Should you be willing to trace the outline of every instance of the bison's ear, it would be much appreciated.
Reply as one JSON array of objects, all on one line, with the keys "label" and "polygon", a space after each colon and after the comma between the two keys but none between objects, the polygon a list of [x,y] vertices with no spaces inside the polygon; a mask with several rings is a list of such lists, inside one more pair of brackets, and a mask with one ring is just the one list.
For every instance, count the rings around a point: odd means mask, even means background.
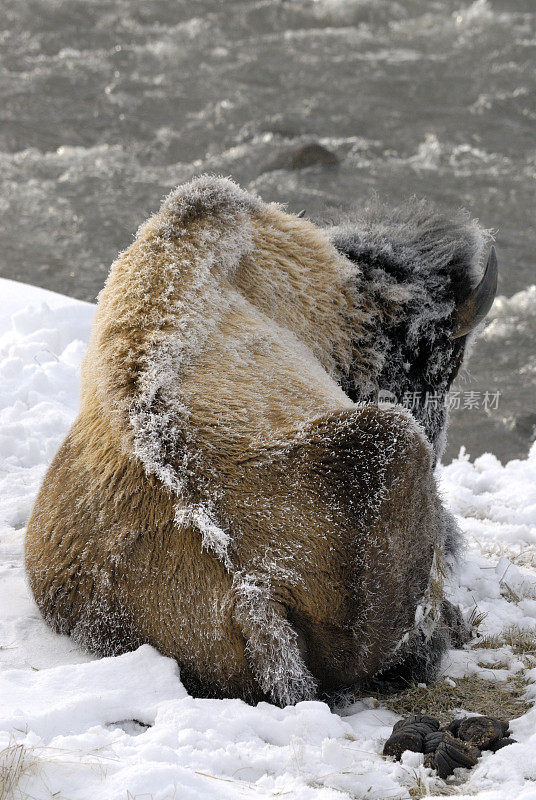
[{"label": "bison's ear", "polygon": [[492,247],[482,279],[467,298],[457,308],[454,315],[455,323],[453,338],[458,338],[467,334],[477,326],[486,317],[493,303],[497,289],[498,266],[495,248]]},{"label": "bison's ear", "polygon": [[285,607],[274,599],[272,590],[265,576],[248,574],[235,576],[235,591],[234,617],[245,639],[245,649],[251,669],[262,691],[276,704],[282,707],[302,701],[314,699],[316,695],[316,682],[305,664],[299,635],[288,620]]}]

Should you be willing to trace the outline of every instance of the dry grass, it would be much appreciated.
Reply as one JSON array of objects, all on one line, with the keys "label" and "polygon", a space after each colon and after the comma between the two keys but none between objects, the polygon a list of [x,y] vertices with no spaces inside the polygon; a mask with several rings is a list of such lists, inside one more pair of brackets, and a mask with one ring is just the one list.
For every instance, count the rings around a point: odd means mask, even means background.
[{"label": "dry grass", "polygon": [[[51,800],[68,800],[60,790],[53,791],[48,785],[47,768],[51,765],[59,765],[66,768],[86,766],[101,774],[105,774],[107,762],[115,763],[117,759],[101,753],[99,747],[77,753],[71,750],[67,751],[59,748],[34,746],[28,747],[18,743],[13,739],[11,743],[0,751],[0,800],[44,800],[45,796]],[[28,794],[29,778],[36,779],[39,786],[36,794]],[[148,796],[144,795],[142,800],[149,800]],[[35,785],[34,780],[30,782]]]},{"label": "dry grass", "polygon": [[470,613],[467,623],[473,635],[477,635],[479,627],[483,623],[487,616],[487,612],[482,612],[476,603]]},{"label": "dry grass", "polygon": [[536,630],[532,631],[520,628],[517,626],[511,626],[503,631],[501,634],[484,636],[474,642],[473,648],[498,649],[505,646],[509,646],[516,655],[536,657]]},{"label": "dry grass", "polygon": [[501,580],[500,582],[501,594],[507,601],[512,603],[517,604],[523,599],[519,594],[515,592],[513,588],[505,581]]},{"label": "dry grass", "polygon": [[509,669],[510,664],[505,661],[497,661],[489,663],[482,661],[477,662],[478,666],[484,669],[493,670],[505,670]]},{"label": "dry grass", "polygon": [[458,793],[456,786],[446,783],[440,779],[424,775],[421,770],[415,770],[412,778],[407,788],[411,798],[418,800],[431,795],[436,796],[451,796]]},{"label": "dry grass", "polygon": [[536,547],[528,545],[523,547],[496,542],[488,543],[479,541],[474,539],[481,553],[488,558],[499,558],[504,557],[517,566],[526,567],[536,570]]},{"label": "dry grass", "polygon": [[494,716],[510,720],[524,714],[532,706],[523,697],[528,681],[521,675],[515,675],[502,682],[493,682],[473,676],[456,680],[456,685],[452,686],[441,680],[426,686],[413,686],[393,694],[381,693],[372,693],[385,707],[402,716],[423,713],[435,717],[443,724],[451,721],[456,712],[462,710],[469,712]]},{"label": "dry grass", "polygon": [[23,800],[27,797],[22,791],[20,787],[21,781],[23,777],[33,770],[35,763],[30,751],[22,745],[12,744],[0,750],[0,800]]}]

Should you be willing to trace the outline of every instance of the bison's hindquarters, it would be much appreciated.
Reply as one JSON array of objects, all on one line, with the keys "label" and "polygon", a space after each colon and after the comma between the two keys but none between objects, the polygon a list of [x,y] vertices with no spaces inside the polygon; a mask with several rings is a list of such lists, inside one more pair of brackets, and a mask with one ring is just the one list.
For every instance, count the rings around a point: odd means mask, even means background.
[{"label": "bison's hindquarters", "polygon": [[[437,618],[442,595],[439,577],[444,528],[444,514],[432,476],[430,448],[413,419],[401,410],[368,405],[324,416],[264,448],[224,468],[216,480],[226,487],[218,502],[222,517],[235,533],[234,564],[240,579],[235,589],[239,610],[236,618],[246,639],[246,648],[254,672],[262,675],[262,686],[271,682],[280,686],[276,694],[282,697],[293,694],[280,675],[292,671],[294,685],[301,683],[297,672],[298,654],[320,690],[331,691],[373,675],[401,659],[430,636]],[[281,621],[281,657],[277,658],[277,608]],[[262,627],[272,629],[271,641],[264,641]],[[295,635],[290,644],[287,623]],[[304,674],[302,684],[311,685]]]}]

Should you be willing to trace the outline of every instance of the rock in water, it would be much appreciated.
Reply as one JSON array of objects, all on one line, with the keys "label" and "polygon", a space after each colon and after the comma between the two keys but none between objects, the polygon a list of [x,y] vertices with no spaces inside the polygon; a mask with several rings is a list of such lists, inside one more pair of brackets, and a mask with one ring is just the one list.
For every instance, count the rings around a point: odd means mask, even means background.
[{"label": "rock in water", "polygon": [[340,163],[336,154],[316,142],[312,142],[282,151],[275,156],[273,160],[268,162],[261,171],[266,172],[278,170],[300,170],[311,166],[334,167]]}]

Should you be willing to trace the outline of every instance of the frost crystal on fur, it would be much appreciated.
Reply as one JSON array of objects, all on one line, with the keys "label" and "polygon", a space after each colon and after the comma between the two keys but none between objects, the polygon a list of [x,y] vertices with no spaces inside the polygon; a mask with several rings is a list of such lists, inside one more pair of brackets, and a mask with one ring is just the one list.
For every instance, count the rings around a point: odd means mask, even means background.
[{"label": "frost crystal on fur", "polygon": [[255,195],[242,189],[235,182],[228,178],[209,175],[205,174],[193,181],[178,187],[165,198],[161,210],[169,216],[170,233],[174,232],[180,234],[181,226],[190,221],[203,216],[212,215],[219,217],[231,223],[246,212],[260,212],[266,205]]},{"label": "frost crystal on fur", "polygon": [[175,520],[179,526],[191,524],[201,533],[202,539],[202,547],[215,553],[228,570],[232,569],[232,565],[229,554],[230,537],[229,533],[224,531],[218,524],[213,510],[201,505],[197,506],[177,509],[175,516]]},{"label": "frost crystal on fur", "polygon": [[272,598],[267,583],[255,575],[237,573],[234,578],[234,586],[237,597],[235,616],[248,636],[246,648],[256,670],[256,675],[263,692],[271,696],[272,700],[279,705],[284,706],[300,701],[314,698],[316,693],[316,682],[307,668],[299,651],[297,634]]},{"label": "frost crystal on fur", "polygon": [[[233,274],[242,258],[253,250],[252,233],[246,212],[258,211],[264,204],[229,180],[204,176],[172,192],[163,202],[158,232],[169,254],[165,289],[153,320],[148,320],[152,327],[149,347],[140,364],[139,394],[129,410],[130,421],[134,432],[134,452],[144,465],[147,473],[157,475],[170,490],[179,496],[184,492],[190,454],[187,443],[189,411],[181,396],[180,383],[182,373],[201,351],[213,327],[225,312],[226,302],[221,293],[221,282]],[[194,245],[184,241],[183,225],[196,219],[206,223]],[[181,292],[180,299],[174,296],[184,278],[185,259],[191,279]],[[183,245],[183,259],[179,261],[172,245],[177,238]]]}]

